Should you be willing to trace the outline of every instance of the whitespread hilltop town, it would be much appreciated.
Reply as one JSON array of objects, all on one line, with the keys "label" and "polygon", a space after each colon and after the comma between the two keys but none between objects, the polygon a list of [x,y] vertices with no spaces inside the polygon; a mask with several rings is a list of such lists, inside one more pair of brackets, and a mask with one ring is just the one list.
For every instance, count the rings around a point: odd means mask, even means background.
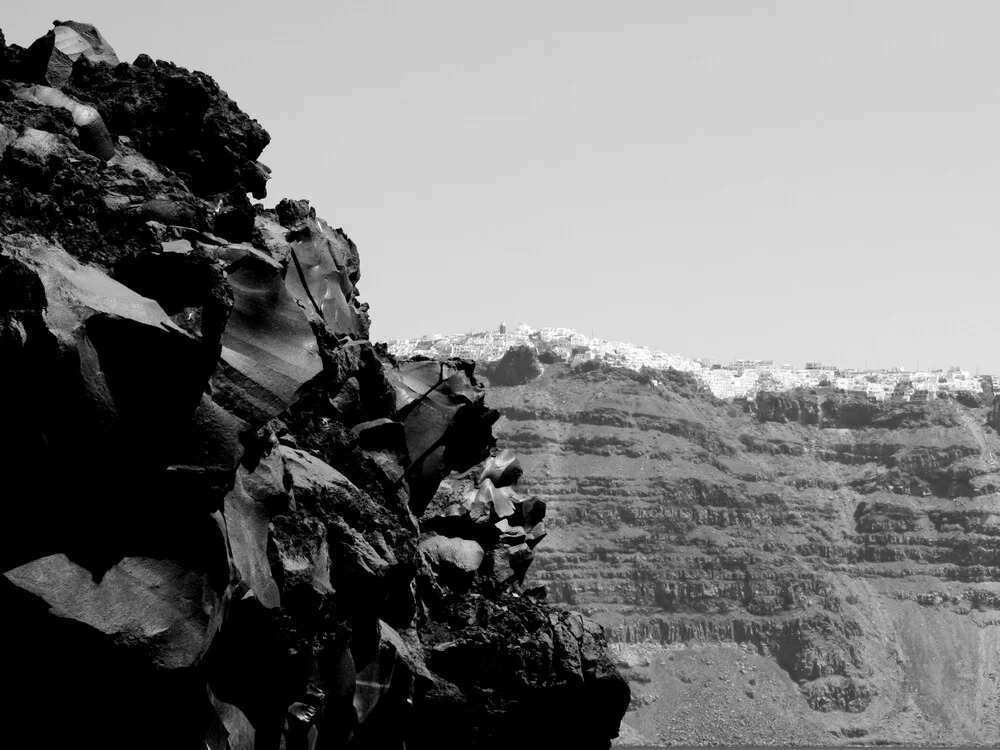
[{"label": "whitespread hilltop town", "polygon": [[402,358],[420,355],[431,357],[457,357],[486,362],[499,360],[510,348],[525,345],[557,355],[562,360],[575,363],[595,360],[638,371],[644,368],[688,372],[715,396],[721,399],[754,398],[759,391],[784,391],[799,388],[830,387],[841,392],[863,394],[872,401],[898,400],[909,401],[928,400],[942,395],[981,394],[985,387],[1000,393],[1000,376],[973,374],[958,367],[922,371],[896,367],[888,369],[847,369],[810,361],[800,368],[767,360],[738,360],[725,364],[668,353],[632,343],[592,338],[568,328],[533,328],[523,323],[513,329],[503,323],[494,331],[450,335],[434,334],[415,339],[392,339],[387,342],[391,353]]}]

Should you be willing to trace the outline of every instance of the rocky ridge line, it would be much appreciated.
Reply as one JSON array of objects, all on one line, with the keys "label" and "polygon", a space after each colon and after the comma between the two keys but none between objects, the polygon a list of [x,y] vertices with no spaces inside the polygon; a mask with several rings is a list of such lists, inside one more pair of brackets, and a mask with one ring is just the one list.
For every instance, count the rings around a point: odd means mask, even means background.
[{"label": "rocky ridge line", "polygon": [[85,23],[60,22],[27,50],[0,40],[0,392],[7,421],[0,442],[10,536],[1,553],[5,675],[14,695],[3,706],[8,722],[30,727],[42,746],[269,748],[508,747],[513,736],[519,746],[607,747],[628,704],[628,687],[609,658],[600,626],[578,615],[549,608],[521,584],[544,532],[545,505],[513,489],[521,475],[513,455],[495,452],[494,421],[470,361],[398,361],[368,339],[368,307],[359,300],[360,256],[347,234],[324,223],[305,201],[283,200],[269,211],[246,197],[264,197],[269,170],[256,160],[270,137],[207,76],[143,56],[122,64],[97,30]]}]

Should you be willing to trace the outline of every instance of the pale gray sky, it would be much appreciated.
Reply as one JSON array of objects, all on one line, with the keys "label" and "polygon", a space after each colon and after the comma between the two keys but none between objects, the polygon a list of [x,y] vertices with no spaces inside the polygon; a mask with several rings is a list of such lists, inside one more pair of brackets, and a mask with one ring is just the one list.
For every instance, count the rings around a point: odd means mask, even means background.
[{"label": "pale gray sky", "polygon": [[209,73],[274,137],[261,159],[273,169],[268,205],[283,197],[308,197],[321,215],[355,239],[362,254],[361,296],[371,303],[375,339],[487,329],[502,321],[565,326],[694,356],[771,358],[796,364],[815,359],[843,366],[961,366],[1000,373],[1000,293],[1000,3],[895,1],[675,2],[305,2],[137,2],[76,0],[6,10],[0,23],[9,41],[27,45],[57,18],[93,22],[128,62],[141,52]]}]

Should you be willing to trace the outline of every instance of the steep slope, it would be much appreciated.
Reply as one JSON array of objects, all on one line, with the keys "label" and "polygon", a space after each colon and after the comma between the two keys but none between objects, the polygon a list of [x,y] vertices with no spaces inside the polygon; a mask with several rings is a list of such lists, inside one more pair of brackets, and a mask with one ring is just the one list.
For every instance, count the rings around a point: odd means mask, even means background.
[{"label": "steep slope", "polygon": [[[85,23],[61,22],[27,50],[0,42],[0,460],[7,536],[0,552],[0,657],[6,689],[0,712],[6,725],[26,727],[33,746],[234,750],[507,747],[513,733],[523,747],[607,748],[629,703],[628,685],[616,669],[599,624],[521,594],[521,583],[543,533],[544,506],[517,496],[511,460],[493,456],[495,419],[468,360],[398,362],[369,338],[368,306],[359,300],[360,258],[353,241],[318,217],[306,201],[281,200],[273,210],[249,203],[247,192],[262,198],[269,170],[255,160],[270,138],[209,76],[144,56],[122,64],[98,31]],[[443,525],[434,515],[452,487],[468,490]]]},{"label": "steep slope", "polygon": [[626,719],[649,739],[664,742],[794,743],[883,742],[994,744],[1000,731],[1000,438],[987,423],[992,405],[970,408],[953,401],[878,405],[825,393],[763,394],[745,409],[704,396],[680,375],[664,374],[660,383],[627,371],[599,368],[586,372],[553,364],[540,378],[519,387],[492,388],[487,402],[504,414],[496,429],[499,439],[518,452],[525,471],[523,487],[548,503],[549,554],[532,569],[533,580],[545,583],[553,599],[588,612],[610,632],[633,681],[633,711]]}]

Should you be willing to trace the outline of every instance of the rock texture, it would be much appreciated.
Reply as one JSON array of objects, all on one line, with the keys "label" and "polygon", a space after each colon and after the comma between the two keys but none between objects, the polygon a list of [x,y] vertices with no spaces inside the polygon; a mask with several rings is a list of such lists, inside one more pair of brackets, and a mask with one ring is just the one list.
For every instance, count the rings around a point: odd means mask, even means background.
[{"label": "rock texture", "polygon": [[547,553],[530,569],[525,584],[547,586],[550,598],[586,612],[605,627],[632,682],[633,702],[626,721],[646,739],[664,744],[848,744],[860,742],[993,745],[1000,736],[1000,439],[987,420],[996,420],[996,403],[968,406],[953,400],[875,404],[826,391],[762,394],[748,405],[726,404],[699,393],[676,372],[646,376],[622,370],[551,365],[543,376],[523,386],[491,388],[487,403],[504,414],[496,429],[499,439],[517,453],[525,472],[519,487],[547,503]]},{"label": "rock texture", "polygon": [[84,23],[60,23],[27,50],[0,42],[0,394],[5,421],[0,447],[8,536],[1,550],[2,656],[8,692],[2,714],[10,726],[31,727],[34,743],[44,747],[275,748],[507,747],[513,732],[522,747],[608,747],[630,700],[627,684],[611,661],[600,626],[586,618],[550,608],[521,584],[544,534],[545,503],[514,490],[523,472],[515,455],[495,449],[495,411],[487,407],[471,361],[396,361],[369,339],[368,307],[358,299],[359,255],[348,235],[319,219],[306,201],[281,200],[272,210],[251,204],[246,194],[263,197],[268,170],[256,161],[269,136],[207,76],[143,56],[122,64],[97,30]]},{"label": "rock texture", "polygon": [[487,363],[484,369],[484,373],[491,384],[496,385],[515,386],[527,383],[541,375],[544,369],[541,364],[538,353],[535,348],[527,344],[522,344],[510,348],[498,361]]}]

